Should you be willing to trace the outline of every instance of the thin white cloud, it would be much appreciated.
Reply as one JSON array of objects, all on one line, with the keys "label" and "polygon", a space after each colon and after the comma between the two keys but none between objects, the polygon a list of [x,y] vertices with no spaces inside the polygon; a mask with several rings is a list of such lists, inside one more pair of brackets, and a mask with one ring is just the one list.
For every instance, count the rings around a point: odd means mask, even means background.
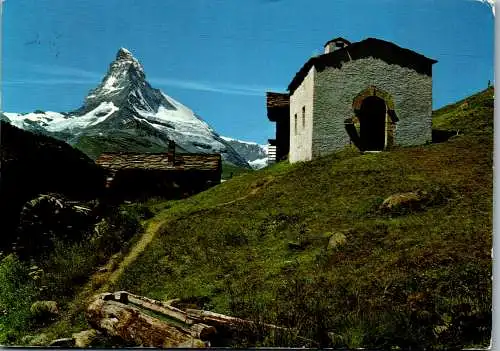
[{"label": "thin white cloud", "polygon": [[[20,80],[4,81],[4,85],[10,86],[17,85],[47,85],[82,84],[99,84],[105,73],[99,73],[72,67],[44,65],[29,63],[24,63],[23,66],[26,70],[36,74],[37,79],[24,79]],[[279,91],[283,89],[264,86],[247,85],[219,82],[208,82],[166,78],[152,78],[147,80],[154,86],[174,87],[188,90],[209,92],[230,95],[253,96],[265,96],[266,91],[272,90]],[[57,78],[41,78],[44,76],[52,76]]]},{"label": "thin white cloud", "polygon": [[32,79],[10,80],[4,81],[1,83],[5,86],[19,86],[40,85],[84,85],[95,84],[96,82],[95,80],[85,79],[52,79]]},{"label": "thin white cloud", "polygon": [[474,0],[477,1],[481,2],[490,6],[493,14],[495,17],[495,0]]},{"label": "thin white cloud", "polygon": [[242,85],[237,84],[216,82],[212,83],[206,82],[161,78],[153,78],[149,80],[153,85],[168,86],[184,89],[191,90],[210,92],[232,95],[255,96],[265,96],[266,91],[272,90],[276,91],[280,91],[283,89],[262,86]]},{"label": "thin white cloud", "polygon": [[103,77],[103,73],[94,72],[72,67],[58,66],[48,65],[44,65],[29,63],[25,63],[22,67],[34,73],[48,75],[68,77],[78,77],[95,79],[99,79]]}]

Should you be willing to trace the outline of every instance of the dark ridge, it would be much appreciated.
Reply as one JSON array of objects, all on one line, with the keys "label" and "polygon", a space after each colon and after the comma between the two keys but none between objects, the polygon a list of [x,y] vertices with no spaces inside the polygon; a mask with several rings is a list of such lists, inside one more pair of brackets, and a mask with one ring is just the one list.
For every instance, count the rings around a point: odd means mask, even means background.
[{"label": "dark ridge", "polygon": [[25,131],[13,126],[1,120],[0,175],[0,212],[2,216],[2,234],[0,244],[0,248],[7,248],[11,244],[19,218],[20,210],[25,202],[34,198],[39,194],[50,193],[58,193],[75,200],[91,200],[99,197],[104,189],[104,173],[93,161],[80,151],[63,142],[50,137]]}]

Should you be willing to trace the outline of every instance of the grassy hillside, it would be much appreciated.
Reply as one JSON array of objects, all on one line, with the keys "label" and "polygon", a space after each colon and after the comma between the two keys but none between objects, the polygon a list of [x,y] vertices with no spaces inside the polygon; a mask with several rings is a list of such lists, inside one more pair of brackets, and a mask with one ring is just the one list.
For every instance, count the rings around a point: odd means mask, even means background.
[{"label": "grassy hillside", "polygon": [[[212,189],[184,201],[150,204],[157,215],[146,224],[160,226],[148,247],[124,272],[110,288],[127,290],[159,299],[182,298],[197,302],[205,309],[296,327],[302,336],[315,340],[321,345],[356,347],[412,346],[455,347],[489,343],[491,320],[492,160],[493,90],[489,89],[465,100],[438,110],[434,115],[435,128],[459,134],[442,143],[375,154],[362,154],[350,149],[310,162],[294,164],[279,164],[267,169],[240,175]],[[384,199],[393,194],[420,190],[431,194],[433,199],[422,208],[400,213],[385,213],[378,209]],[[291,340],[260,340],[264,344],[294,345]]]},{"label": "grassy hillside", "polygon": [[221,178],[224,180],[230,179],[235,176],[242,174],[251,172],[253,171],[252,169],[240,167],[231,163],[222,161],[222,171]]}]

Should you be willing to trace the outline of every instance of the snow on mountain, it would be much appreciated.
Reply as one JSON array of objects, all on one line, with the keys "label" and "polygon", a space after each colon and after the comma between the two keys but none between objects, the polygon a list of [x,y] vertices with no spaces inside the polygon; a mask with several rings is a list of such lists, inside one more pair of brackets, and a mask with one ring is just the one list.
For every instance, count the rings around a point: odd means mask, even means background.
[{"label": "snow on mountain", "polygon": [[239,143],[253,145],[259,145],[258,143],[249,141],[245,141],[229,137],[223,136],[221,136],[222,139],[226,141],[238,142]]},{"label": "snow on mountain", "polygon": [[260,169],[266,167],[268,164],[268,158],[266,157],[264,158],[258,159],[251,161],[248,162],[250,166],[254,169]]},{"label": "snow on mountain", "polygon": [[226,141],[229,145],[245,159],[253,169],[259,169],[267,166],[267,145],[260,145],[254,142],[244,141],[227,137],[221,136],[222,139]]},{"label": "snow on mountain", "polygon": [[55,119],[46,123],[45,129],[49,131],[55,132],[67,130],[71,131],[74,130],[82,129],[99,124],[105,120],[115,112],[120,109],[114,105],[113,102],[101,102],[96,108],[81,116],[77,118],[73,118]]},{"label": "snow on mountain", "polygon": [[66,119],[65,115],[57,112],[48,111],[44,112],[40,111],[25,114],[15,113],[4,113],[4,114],[14,126],[23,129],[27,128],[26,124],[39,124],[42,126],[54,125],[62,121],[65,121]]},{"label": "snow on mountain", "polygon": [[180,152],[203,153],[221,153],[223,160],[242,167],[249,167],[246,159],[233,149],[229,142],[223,139],[204,121],[190,109],[161,91],[152,87],[147,81],[144,69],[141,64],[127,49],[120,48],[115,59],[110,65],[107,73],[97,87],[91,90],[84,100],[84,104],[78,109],[66,114],[54,112],[37,112],[25,114],[8,113],[4,114],[12,124],[24,129],[41,131],[64,140],[85,152],[90,156],[95,157],[103,151],[143,151],[159,152],[166,149],[169,140],[174,140]]}]

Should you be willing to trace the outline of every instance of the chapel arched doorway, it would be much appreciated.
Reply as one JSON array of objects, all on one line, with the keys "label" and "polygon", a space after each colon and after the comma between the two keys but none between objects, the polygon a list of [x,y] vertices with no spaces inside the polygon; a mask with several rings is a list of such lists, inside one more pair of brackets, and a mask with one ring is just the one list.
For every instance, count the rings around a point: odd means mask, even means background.
[{"label": "chapel arched doorway", "polygon": [[394,133],[396,124],[399,120],[395,112],[392,96],[388,93],[374,86],[369,86],[358,94],[353,100],[354,117],[344,120],[346,130],[352,143],[362,151],[380,151],[392,147],[394,142]]},{"label": "chapel arched doorway", "polygon": [[384,149],[386,144],[386,105],[384,100],[376,96],[369,96],[362,101],[358,116],[359,120],[360,146],[366,151],[380,151]]}]

